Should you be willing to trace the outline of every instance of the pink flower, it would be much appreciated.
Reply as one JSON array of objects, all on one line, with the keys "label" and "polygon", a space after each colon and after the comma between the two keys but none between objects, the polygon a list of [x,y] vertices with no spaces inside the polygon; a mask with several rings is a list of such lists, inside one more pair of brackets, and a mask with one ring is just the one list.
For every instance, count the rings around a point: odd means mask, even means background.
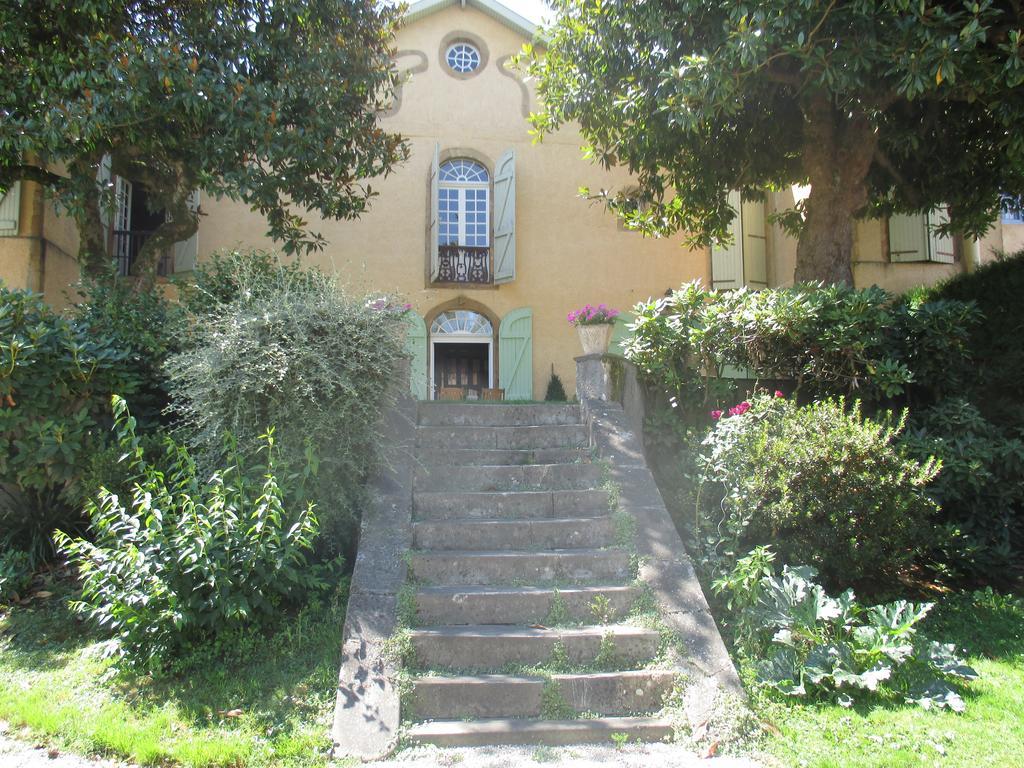
[{"label": "pink flower", "polygon": [[716,410],[711,410],[710,415],[712,419],[717,421],[721,418],[723,414],[723,410]]},{"label": "pink flower", "polygon": [[777,398],[783,398],[785,397],[784,393],[780,390],[776,390],[774,393],[774,397]]}]

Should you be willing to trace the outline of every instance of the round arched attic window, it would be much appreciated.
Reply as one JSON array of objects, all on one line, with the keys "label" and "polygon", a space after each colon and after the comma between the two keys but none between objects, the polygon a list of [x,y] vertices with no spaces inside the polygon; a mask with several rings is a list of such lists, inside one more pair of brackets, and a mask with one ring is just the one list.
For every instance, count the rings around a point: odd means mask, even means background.
[{"label": "round arched attic window", "polygon": [[481,55],[479,50],[469,42],[463,41],[457,41],[449,46],[445,55],[445,61],[454,73],[465,74],[471,73],[478,69],[481,63]]}]

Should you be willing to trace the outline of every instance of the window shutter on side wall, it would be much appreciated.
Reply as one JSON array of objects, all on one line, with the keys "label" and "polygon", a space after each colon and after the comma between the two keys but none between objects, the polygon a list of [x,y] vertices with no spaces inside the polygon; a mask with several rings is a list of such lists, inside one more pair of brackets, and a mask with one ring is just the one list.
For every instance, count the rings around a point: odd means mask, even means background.
[{"label": "window shutter on side wall", "polygon": [[609,346],[609,354],[622,357],[624,356],[624,351],[621,344],[632,336],[632,332],[628,327],[635,321],[636,317],[633,313],[626,311],[622,311],[615,319],[613,330]]},{"label": "window shutter on side wall", "polygon": [[505,390],[505,398],[511,400],[533,400],[532,347],[532,310],[528,308],[520,308],[510,312],[502,319],[499,329],[499,386]]},{"label": "window shutter on side wall", "polygon": [[950,264],[954,262],[954,244],[952,235],[939,235],[934,228],[949,223],[949,216],[947,207],[940,207],[931,211],[928,217],[928,231],[929,259],[934,262]]},{"label": "window shutter on side wall", "polygon": [[917,214],[909,215],[903,214],[896,214],[889,217],[889,253],[891,262],[919,262],[928,260],[928,242],[924,216]]},{"label": "window shutter on side wall", "polygon": [[[198,228],[188,240],[174,244],[174,252],[173,269],[175,273],[191,271],[195,268],[197,260],[198,244]],[[199,190],[195,190],[190,195],[188,201],[189,209],[194,212],[199,210],[200,196]]]},{"label": "window shutter on side wall", "polygon": [[515,205],[516,188],[515,161],[515,151],[511,149],[503,154],[496,165],[494,177],[494,283],[499,284],[507,283],[515,280],[516,270]]},{"label": "window shutter on side wall", "polygon": [[731,243],[712,245],[712,288],[717,289],[732,289],[741,287],[743,283],[743,241],[742,208],[740,193],[736,191],[731,191],[728,196],[728,201],[737,213],[728,227],[732,239]]},{"label": "window shutter on side wall", "polygon": [[742,203],[743,265],[743,284],[753,289],[767,288],[767,228],[765,200],[753,200]]},{"label": "window shutter on side wall", "polygon": [[20,203],[20,182],[14,182],[0,200],[0,237],[17,236],[19,231]]},{"label": "window shutter on side wall", "polygon": [[103,193],[107,190],[111,183],[112,178],[111,167],[111,159],[109,155],[104,155],[100,163],[97,175],[97,187],[101,196],[101,202],[99,214],[103,228],[104,246],[109,249],[111,244],[109,242],[112,218],[112,211],[103,204]]},{"label": "window shutter on side wall", "polygon": [[406,332],[405,351],[409,358],[410,374],[410,389],[412,396],[420,400],[426,400],[428,396],[427,345],[427,332],[424,319],[416,313],[410,310],[405,315],[407,326]]},{"label": "window shutter on side wall", "polygon": [[440,148],[439,144],[435,144],[435,150],[433,156],[429,182],[430,208],[428,214],[428,230],[427,235],[430,252],[430,281],[437,281],[439,274],[439,245],[438,241],[439,227],[439,160]]}]

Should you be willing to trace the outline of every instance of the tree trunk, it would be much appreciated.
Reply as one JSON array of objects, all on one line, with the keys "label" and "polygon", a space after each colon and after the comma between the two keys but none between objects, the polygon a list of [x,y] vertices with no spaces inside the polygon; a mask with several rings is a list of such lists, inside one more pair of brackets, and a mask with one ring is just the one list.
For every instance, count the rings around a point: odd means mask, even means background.
[{"label": "tree trunk", "polygon": [[796,282],[820,282],[853,285],[852,258],[856,214],[867,204],[867,176],[877,144],[877,136],[866,113],[862,111],[837,110],[826,95],[814,95],[804,107],[804,136],[803,157],[804,169],[810,181],[811,191],[805,202],[805,224],[798,242],[794,278]]},{"label": "tree trunk", "polygon": [[80,238],[78,258],[82,272],[89,277],[97,278],[105,272],[109,262],[104,230],[105,226],[101,214],[102,197],[96,181],[96,168],[102,159],[102,155],[95,157],[83,157],[71,166],[73,184],[80,188],[84,202],[84,206],[75,210],[74,218]]}]

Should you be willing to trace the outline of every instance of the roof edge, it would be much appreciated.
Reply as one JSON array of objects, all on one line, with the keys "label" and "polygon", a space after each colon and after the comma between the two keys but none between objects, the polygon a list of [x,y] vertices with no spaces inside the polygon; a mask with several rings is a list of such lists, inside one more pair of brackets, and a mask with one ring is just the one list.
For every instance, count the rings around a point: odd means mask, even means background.
[{"label": "roof edge", "polygon": [[419,0],[410,4],[405,15],[406,22],[412,22],[449,7],[459,5],[464,6],[471,6],[490,16],[507,27],[521,34],[530,40],[534,39],[539,29],[538,25],[531,22],[495,0]]}]

